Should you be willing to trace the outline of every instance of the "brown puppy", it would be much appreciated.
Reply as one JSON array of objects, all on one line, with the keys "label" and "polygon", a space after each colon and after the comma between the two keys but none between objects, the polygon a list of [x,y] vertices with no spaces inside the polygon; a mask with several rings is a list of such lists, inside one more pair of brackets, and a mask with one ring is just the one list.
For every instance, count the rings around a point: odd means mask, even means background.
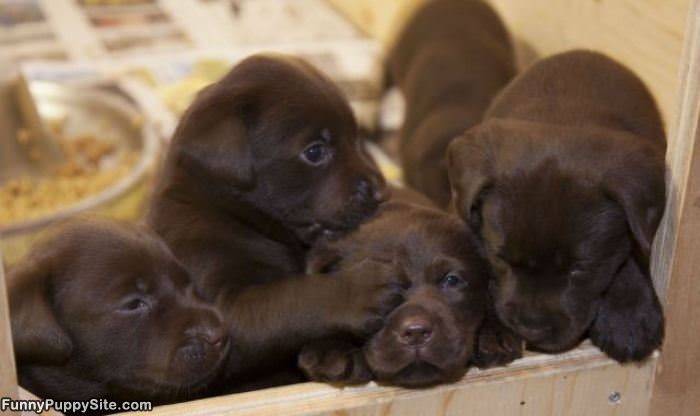
[{"label": "brown puppy", "polygon": [[194,276],[197,288],[220,307],[233,336],[231,358],[229,362],[229,386],[282,367],[285,362],[293,366],[297,350],[306,339],[341,330],[364,332],[376,326],[382,316],[393,304],[398,287],[376,280],[357,281],[352,290],[356,296],[346,296],[351,279],[339,279],[319,285],[317,276],[302,276],[307,246],[319,236],[352,229],[373,213],[386,195],[385,182],[357,137],[357,127],[350,108],[337,89],[328,79],[302,60],[282,55],[255,55],[241,62],[219,81],[202,91],[183,117],[176,131],[162,170],[147,219]]},{"label": "brown puppy", "polygon": [[[355,273],[379,276],[378,271],[405,275],[411,285],[402,304],[392,311],[381,330],[369,339],[326,339],[306,345],[299,357],[299,366],[314,380],[350,383],[359,383],[373,379],[402,386],[415,387],[450,381],[463,375],[470,360],[486,365],[493,364],[496,357],[501,364],[520,355],[519,345],[498,344],[480,347],[488,356],[475,357],[476,332],[483,324],[489,308],[487,285],[489,280],[487,264],[481,256],[473,238],[457,218],[434,209],[400,202],[390,202],[382,207],[377,217],[346,237],[318,245],[311,253],[309,267],[314,270],[336,273],[354,265]],[[394,264],[381,270],[361,266],[367,259]]]},{"label": "brown puppy", "polygon": [[664,208],[664,171],[665,135],[653,97],[635,74],[602,54],[575,50],[543,59],[513,81],[495,100],[484,121],[449,147],[450,176],[456,195],[456,209],[484,241],[487,254],[496,276],[495,285],[496,308],[502,320],[527,340],[532,348],[558,352],[576,345],[586,334],[607,354],[618,361],[642,360],[661,344],[663,336],[663,314],[649,275],[648,261],[651,244]]},{"label": "brown puppy", "polygon": [[448,205],[450,194],[445,156],[447,147],[453,139],[480,121],[492,98],[515,74],[514,53],[506,30],[498,17],[488,4],[479,0],[437,0],[428,2],[417,11],[400,34],[392,50],[388,64],[390,76],[403,93],[406,104],[405,120],[400,132],[399,153],[407,184],[426,194],[439,206],[444,208]]},{"label": "brown puppy", "polygon": [[66,226],[60,233],[35,247],[25,260],[9,271],[8,280],[13,340],[18,364],[20,384],[40,397],[71,401],[104,398],[114,400],[150,400],[160,403],[189,399],[200,395],[217,374],[228,347],[228,340],[220,314],[194,294],[189,276],[162,241],[145,229],[102,222],[80,222]]}]

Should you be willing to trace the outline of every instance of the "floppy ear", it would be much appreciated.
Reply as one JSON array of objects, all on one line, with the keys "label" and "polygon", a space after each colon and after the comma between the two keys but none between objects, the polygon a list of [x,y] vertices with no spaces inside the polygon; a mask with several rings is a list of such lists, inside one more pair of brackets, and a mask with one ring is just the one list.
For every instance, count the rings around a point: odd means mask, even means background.
[{"label": "floppy ear", "polygon": [[72,352],[72,343],[68,335],[57,321],[52,303],[52,289],[50,284],[51,272],[51,260],[52,254],[44,253],[35,258],[30,256],[9,272],[8,279],[8,294],[10,303],[11,321],[13,344],[18,362],[25,364],[60,364],[66,361]]},{"label": "floppy ear", "polygon": [[637,246],[643,266],[648,261],[654,236],[663,214],[665,203],[665,166],[663,158],[649,148],[642,151],[629,154],[621,161],[616,161],[616,166],[604,175],[603,182],[604,192],[621,206],[625,212],[629,228]]},{"label": "floppy ear", "polygon": [[250,189],[254,184],[254,174],[247,126],[244,120],[247,114],[246,94],[242,90],[228,86],[220,82],[212,85],[201,91],[182,119],[174,135],[172,146],[177,161],[189,172],[196,175],[202,175],[224,180],[230,183],[236,188],[242,190]]},{"label": "floppy ear", "polygon": [[447,156],[448,166],[448,175],[452,190],[452,202],[454,206],[450,209],[455,212],[477,232],[481,225],[480,205],[482,193],[489,186],[491,175],[488,170],[490,159],[482,142],[473,129],[453,141],[448,148]]},{"label": "floppy ear", "polygon": [[644,272],[631,255],[618,273],[614,276],[611,286],[603,297],[597,316],[590,331],[590,337],[593,343],[609,356],[619,362],[640,361],[647,357],[657,348],[661,345],[664,335],[664,319],[662,309],[648,273]]}]

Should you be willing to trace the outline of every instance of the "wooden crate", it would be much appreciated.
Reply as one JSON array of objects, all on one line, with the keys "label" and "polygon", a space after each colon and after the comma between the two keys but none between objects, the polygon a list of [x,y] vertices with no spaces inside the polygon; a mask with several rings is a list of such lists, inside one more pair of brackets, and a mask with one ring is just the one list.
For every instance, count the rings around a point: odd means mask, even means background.
[{"label": "wooden crate", "polygon": [[[576,47],[592,48],[609,54],[637,71],[656,95],[667,124],[669,143],[668,203],[665,217],[656,239],[652,263],[655,284],[665,300],[667,319],[667,337],[662,352],[640,365],[621,366],[605,358],[593,347],[585,345],[569,353],[554,356],[531,355],[507,367],[484,371],[473,370],[458,383],[421,390],[410,390],[372,385],[341,389],[321,384],[309,383],[203,400],[156,408],[155,414],[318,415],[465,415],[469,414],[520,415],[643,415],[676,416],[700,414],[700,383],[695,383],[695,376],[700,373],[700,225],[700,146],[696,146],[700,111],[700,0],[492,0],[513,33],[541,56]],[[422,0],[327,0],[387,46],[400,24]],[[16,386],[9,333],[6,299],[0,274],[0,365],[0,396],[27,395]]]}]

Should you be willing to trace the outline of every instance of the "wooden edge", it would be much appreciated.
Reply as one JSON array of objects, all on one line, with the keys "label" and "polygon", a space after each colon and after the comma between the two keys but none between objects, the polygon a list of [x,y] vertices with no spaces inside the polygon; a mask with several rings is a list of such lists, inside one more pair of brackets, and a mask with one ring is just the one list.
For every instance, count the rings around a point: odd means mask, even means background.
[{"label": "wooden edge", "polygon": [[667,201],[664,218],[656,235],[652,260],[652,274],[655,278],[656,288],[661,299],[666,299],[666,292],[670,283],[674,258],[676,251],[682,209],[685,205],[685,198],[690,174],[691,160],[696,143],[696,134],[700,109],[700,1],[694,0],[690,5],[683,51],[679,68],[679,76],[677,105],[674,118],[670,126],[667,156],[668,173],[667,182]]},{"label": "wooden edge", "polygon": [[[223,396],[165,406],[156,407],[153,412],[143,414],[164,416],[175,415],[233,414],[242,416],[251,415],[282,415],[289,416],[320,413],[355,408],[381,402],[388,402],[396,399],[438,395],[446,392],[457,391],[477,384],[501,382],[541,376],[579,369],[588,369],[619,365],[606,357],[596,348],[588,344],[569,352],[557,355],[534,354],[518,360],[507,367],[502,367],[486,370],[472,369],[461,381],[426,389],[411,390],[395,387],[384,387],[372,382],[364,386],[340,388],[320,383],[306,383],[239,394]],[[648,360],[655,364],[657,354]]]},{"label": "wooden edge", "polygon": [[9,307],[6,288],[4,270],[2,263],[2,256],[0,252],[0,397],[9,397],[18,398],[18,387],[17,383],[10,322]]},{"label": "wooden edge", "polygon": [[661,416],[697,415],[700,408],[700,386],[697,381],[697,375],[700,370],[700,285],[698,278],[700,243],[700,14],[700,0],[693,0],[690,6],[683,54],[679,70],[678,109],[672,132],[675,144],[669,153],[670,175],[670,186],[666,217],[656,243],[659,254],[654,272],[663,274],[667,283],[661,290],[665,294],[666,338],[657,370],[651,403],[651,414]]}]

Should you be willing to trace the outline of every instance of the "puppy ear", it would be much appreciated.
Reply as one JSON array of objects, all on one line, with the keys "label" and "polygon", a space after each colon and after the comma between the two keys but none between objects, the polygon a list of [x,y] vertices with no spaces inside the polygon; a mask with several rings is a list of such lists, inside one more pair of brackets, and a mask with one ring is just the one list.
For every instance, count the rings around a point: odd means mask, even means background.
[{"label": "puppy ear", "polygon": [[243,120],[246,116],[246,99],[244,93],[235,88],[227,87],[223,84],[218,83],[210,86],[201,91],[182,119],[173,137],[173,151],[177,153],[176,160],[189,172],[196,175],[202,175],[224,180],[239,190],[249,190],[254,184],[254,174],[247,126]]},{"label": "puppy ear", "polygon": [[590,331],[590,337],[593,343],[609,356],[619,362],[640,361],[648,356],[661,345],[664,335],[664,319],[661,305],[652,284],[649,274],[644,272],[631,255],[613,279],[611,286],[603,297],[597,316]]},{"label": "puppy ear", "polygon": [[654,235],[662,217],[665,203],[665,166],[663,158],[650,148],[627,155],[623,161],[615,161],[616,165],[613,169],[606,173],[603,179],[604,192],[622,207],[626,215],[629,228],[639,250],[643,264],[648,262]]},{"label": "puppy ear", "polygon": [[60,364],[66,361],[71,354],[73,346],[68,335],[56,319],[53,306],[52,293],[50,282],[52,272],[51,267],[52,254],[44,253],[37,258],[29,257],[9,272],[8,279],[8,291],[10,304],[12,335],[16,357],[20,363],[45,364]]},{"label": "puppy ear", "polygon": [[448,148],[447,156],[449,180],[452,188],[452,202],[454,206],[450,209],[456,213],[476,231],[480,228],[481,217],[479,212],[483,191],[490,185],[491,175],[488,170],[490,159],[483,144],[474,128],[453,141]]}]

